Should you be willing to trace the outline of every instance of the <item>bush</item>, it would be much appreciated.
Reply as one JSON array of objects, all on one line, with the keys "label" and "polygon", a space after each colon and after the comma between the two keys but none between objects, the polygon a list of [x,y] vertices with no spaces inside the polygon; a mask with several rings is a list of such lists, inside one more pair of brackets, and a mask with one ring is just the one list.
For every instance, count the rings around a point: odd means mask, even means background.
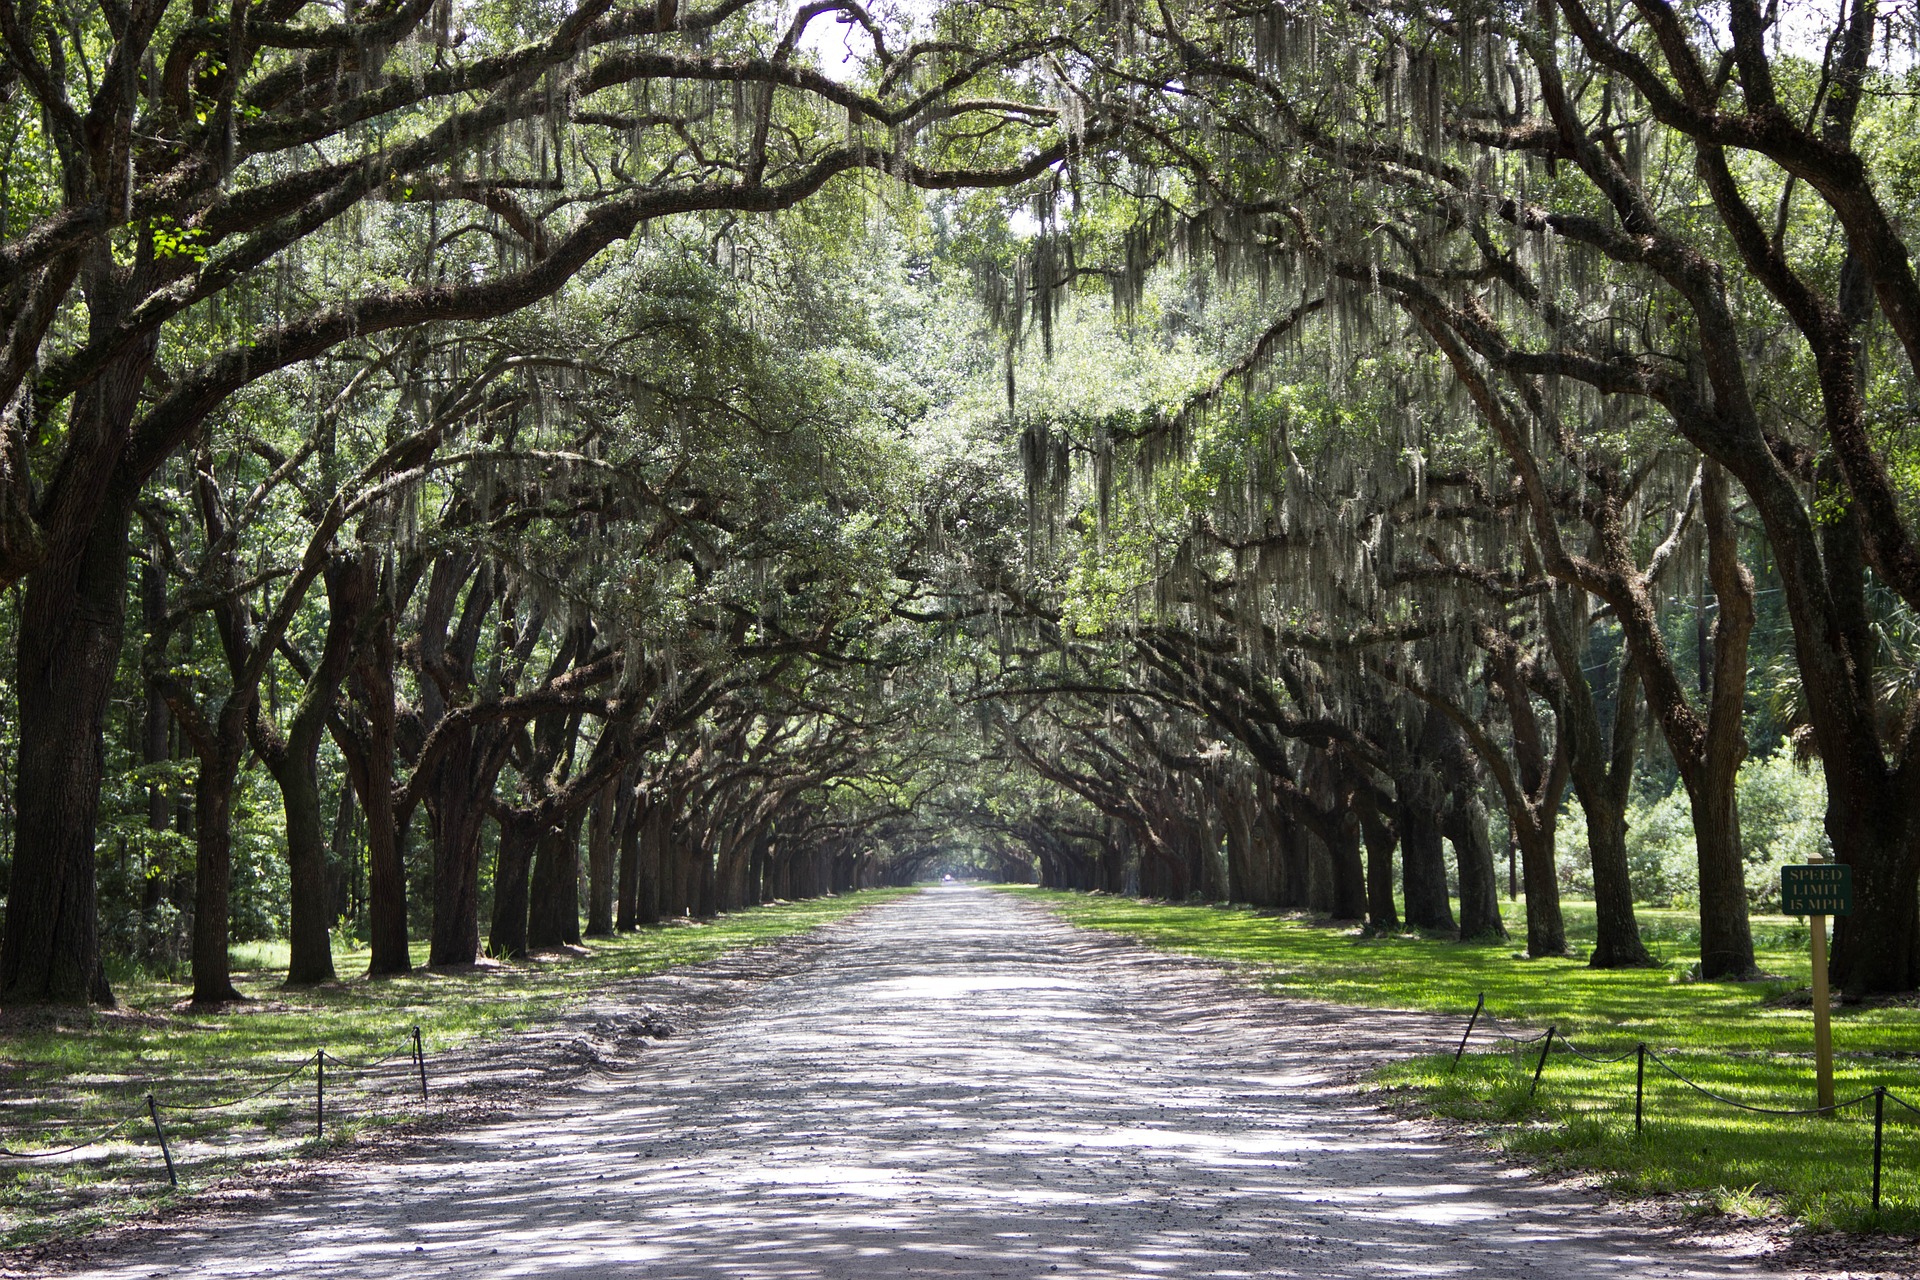
[{"label": "bush", "polygon": [[1635,897],[1649,904],[1690,908],[1698,903],[1698,869],[1689,798],[1683,787],[1676,786],[1665,796],[1648,804],[1630,806],[1627,815],[1626,850]]},{"label": "bush", "polygon": [[1556,854],[1555,863],[1562,893],[1586,898],[1592,895],[1592,861],[1585,810],[1570,793],[1558,817],[1555,834]]},{"label": "bush", "polygon": [[[1762,910],[1776,907],[1781,864],[1802,863],[1827,850],[1824,823],[1826,796],[1823,777],[1796,765],[1785,748],[1767,757],[1750,759],[1743,766],[1736,783],[1749,905]],[[1692,907],[1698,900],[1697,858],[1691,820],[1691,806],[1684,787],[1676,786],[1660,799],[1628,807],[1627,852],[1636,898],[1653,905]],[[1585,825],[1575,806],[1563,821],[1561,853],[1568,868],[1561,875],[1570,885],[1579,883],[1590,861],[1585,845]],[[1567,847],[1573,837],[1581,843],[1577,852]]]},{"label": "bush", "polygon": [[1737,788],[1743,843],[1746,856],[1748,897],[1753,906],[1777,910],[1780,867],[1785,864],[1809,862],[1815,854],[1828,855],[1830,851],[1824,829],[1826,790],[1823,776],[1816,770],[1803,769],[1794,763],[1785,748],[1764,759],[1750,760],[1742,767]]}]

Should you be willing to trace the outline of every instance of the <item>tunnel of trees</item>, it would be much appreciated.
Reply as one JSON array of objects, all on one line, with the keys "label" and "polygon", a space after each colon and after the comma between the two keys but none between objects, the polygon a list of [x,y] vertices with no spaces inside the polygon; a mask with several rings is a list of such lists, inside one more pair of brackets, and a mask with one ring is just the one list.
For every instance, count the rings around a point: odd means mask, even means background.
[{"label": "tunnel of trees", "polygon": [[1075,889],[1297,909],[1369,926],[1523,938],[1528,955],[1565,954],[1562,894],[1596,900],[1595,966],[1646,965],[1637,905],[1697,908],[1702,977],[1753,973],[1748,911],[1770,900],[1777,864],[1825,852],[1851,865],[1857,904],[1835,939],[1835,978],[1859,994],[1920,986],[1920,289],[1908,243],[1920,219],[1920,22],[1911,4],[1477,0],[1458,5],[1246,0],[1013,0],[868,8],[853,0],[251,0],[0,0],[0,407],[1,1003],[111,1002],[116,979],[144,967],[190,977],[195,1001],[235,999],[229,941],[285,936],[291,984],[329,981],[346,943],[370,947],[372,973],[514,956],[658,921],[959,871]]}]

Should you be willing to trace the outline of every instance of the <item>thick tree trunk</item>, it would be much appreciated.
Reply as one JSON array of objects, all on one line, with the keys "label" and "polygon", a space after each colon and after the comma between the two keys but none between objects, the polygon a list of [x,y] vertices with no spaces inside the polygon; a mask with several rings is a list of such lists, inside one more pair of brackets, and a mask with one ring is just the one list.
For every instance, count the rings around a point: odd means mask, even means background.
[{"label": "thick tree trunk", "polygon": [[479,960],[479,865],[484,814],[478,798],[491,790],[494,779],[488,776],[482,791],[471,735],[462,730],[460,741],[453,743],[437,764],[435,781],[427,796],[432,841],[434,899],[429,952],[430,966],[471,965]]},{"label": "thick tree trunk", "polygon": [[405,868],[402,842],[404,828],[393,801],[393,773],[396,754],[396,727],[393,676],[395,649],[392,618],[386,614],[376,621],[373,639],[356,672],[367,715],[367,745],[360,761],[343,745],[367,824],[368,904],[371,955],[368,972],[371,976],[411,973]]},{"label": "thick tree trunk", "polygon": [[[68,422],[70,467],[63,467],[41,497],[33,520],[25,519],[17,491],[9,489],[1,564],[14,573],[30,567],[17,621],[15,683],[18,703],[16,825],[4,937],[0,937],[0,1004],[113,1002],[100,955],[95,854],[105,716],[120,656],[130,561],[128,534],[135,492],[144,477],[122,475],[121,464],[136,407],[157,347],[157,335],[139,339],[108,362],[74,399]],[[89,331],[95,340],[113,339],[129,299],[139,294],[143,281],[127,281],[102,242],[84,268]]]},{"label": "thick tree trunk", "polygon": [[289,924],[290,958],[286,981],[290,986],[335,981],[330,945],[329,897],[326,880],[326,843],[316,760],[311,745],[303,751],[296,747],[285,760],[271,768],[281,792],[286,827],[289,874]]},{"label": "thick tree trunk", "polygon": [[1363,920],[1366,915],[1368,899],[1358,820],[1349,813],[1336,820],[1335,838],[1330,846],[1333,875],[1333,906],[1331,914],[1341,920]]},{"label": "thick tree trunk", "polygon": [[754,841],[752,834],[730,823],[729,833],[722,843],[722,853],[716,869],[716,910],[720,912],[736,911],[745,905],[746,885],[748,862]]},{"label": "thick tree trunk", "polygon": [[1428,730],[1437,731],[1436,754],[1445,795],[1441,832],[1453,848],[1459,899],[1459,936],[1464,939],[1508,937],[1500,910],[1497,871],[1489,837],[1487,808],[1481,796],[1482,776],[1470,744],[1451,718],[1428,706]]},{"label": "thick tree trunk", "polygon": [[[1829,525],[1829,554],[1823,561],[1812,524],[1793,487],[1764,467],[1739,474],[1765,523],[1793,623],[1797,659],[1809,716],[1814,726],[1828,794],[1826,830],[1837,860],[1850,864],[1855,886],[1855,912],[1836,921],[1831,973],[1833,981],[1852,994],[1899,993],[1920,986],[1920,930],[1915,921],[1916,884],[1920,882],[1920,763],[1910,745],[1900,765],[1888,765],[1876,722],[1870,674],[1846,642],[1851,629],[1842,621],[1859,610],[1841,608],[1834,587],[1857,594],[1860,566],[1830,544],[1846,531]],[[1837,582],[1828,582],[1829,564]]]},{"label": "thick tree trunk", "polygon": [[1638,931],[1626,847],[1626,820],[1639,724],[1636,712],[1639,695],[1637,681],[1630,667],[1616,687],[1611,763],[1603,773],[1589,768],[1576,756],[1572,779],[1586,818],[1596,906],[1596,941],[1589,965],[1596,968],[1638,967],[1653,964]]},{"label": "thick tree trunk", "polygon": [[1524,824],[1516,828],[1520,853],[1522,881],[1526,897],[1527,953],[1530,957],[1564,956],[1568,950],[1559,893],[1554,837],[1556,823],[1549,817],[1538,825]]},{"label": "thick tree trunk", "polygon": [[493,914],[489,934],[488,950],[491,955],[504,958],[519,958],[529,953],[530,879],[534,855],[548,824],[542,818],[516,812],[500,819],[495,861]]},{"label": "thick tree trunk", "polygon": [[718,913],[717,894],[716,859],[711,852],[703,848],[698,853],[692,870],[694,879],[690,885],[689,904],[694,915],[709,919]]},{"label": "thick tree trunk", "polygon": [[245,749],[244,709],[227,709],[212,727],[214,740],[201,746],[200,767],[195,783],[196,855],[192,950],[193,1004],[217,1004],[243,998],[231,981],[230,965],[231,825],[233,798]]},{"label": "thick tree trunk", "polygon": [[1394,894],[1394,854],[1397,842],[1395,831],[1381,812],[1376,795],[1370,787],[1363,785],[1355,791],[1354,809],[1360,823],[1366,850],[1367,918],[1369,925],[1378,932],[1391,932],[1399,927]]},{"label": "thick tree trunk", "polygon": [[636,871],[637,889],[635,900],[635,919],[639,925],[654,925],[661,921],[663,909],[662,879],[671,837],[670,807],[657,795],[645,801]]},{"label": "thick tree trunk", "polygon": [[772,836],[764,835],[754,841],[748,860],[746,890],[743,905],[747,907],[757,906],[765,900],[764,890],[766,869],[776,842]]},{"label": "thick tree trunk", "polygon": [[1407,924],[1420,928],[1451,933],[1455,926],[1449,900],[1441,823],[1443,804],[1438,780],[1423,770],[1416,769],[1400,781],[1395,823],[1399,827],[1404,901]]},{"label": "thick tree trunk", "polygon": [[1732,771],[1722,775],[1687,779],[1699,869],[1702,978],[1747,978],[1756,972],[1746,897],[1745,870]]},{"label": "thick tree trunk", "polygon": [[129,558],[126,501],[114,499],[71,548],[59,547],[27,579],[17,622],[16,679],[18,713],[15,799],[17,816],[4,941],[0,943],[0,1004],[113,1002],[101,962],[96,899],[95,836],[103,768],[102,730],[121,646]]},{"label": "thick tree trunk", "polygon": [[1487,809],[1477,793],[1470,789],[1463,794],[1457,791],[1451,795],[1441,832],[1453,846],[1460,890],[1460,937],[1464,939],[1508,937],[1500,911],[1495,863],[1489,835]]},{"label": "thick tree trunk", "polygon": [[617,777],[603,789],[594,806],[589,827],[588,877],[590,887],[586,936],[607,936],[614,932],[614,891],[615,824],[619,808],[619,781]]},{"label": "thick tree trunk", "polygon": [[1744,720],[1748,640],[1754,621],[1752,583],[1738,557],[1738,536],[1731,510],[1728,475],[1711,462],[1702,469],[1702,506],[1707,531],[1708,569],[1719,610],[1711,634],[1711,664],[1703,664],[1703,699],[1710,709],[1697,757],[1683,762],[1682,775],[1692,802],[1699,866],[1703,977],[1747,978],[1758,974],[1750,931],[1736,789],[1738,771],[1747,754]]},{"label": "thick tree trunk", "polygon": [[580,942],[578,896],[580,818],[578,814],[556,827],[550,827],[542,835],[536,847],[530,887],[527,942],[535,950],[555,948]]},{"label": "thick tree trunk", "polygon": [[1277,894],[1279,907],[1290,910],[1313,909],[1313,839],[1302,824],[1276,804],[1269,807],[1269,819],[1274,835],[1274,845],[1277,857]]},{"label": "thick tree trunk", "polygon": [[1442,827],[1447,795],[1442,776],[1445,755],[1455,742],[1448,718],[1437,708],[1423,707],[1421,731],[1401,776],[1395,781],[1399,801],[1396,812],[1400,835],[1404,902],[1407,922],[1415,927],[1450,934],[1456,929],[1448,889]]},{"label": "thick tree trunk", "polygon": [[1305,838],[1306,854],[1306,906],[1308,910],[1323,915],[1333,916],[1335,909],[1333,854],[1317,833],[1308,831]]},{"label": "thick tree trunk", "polygon": [[[158,657],[163,644],[162,631],[168,610],[164,575],[152,558],[141,568],[142,629],[149,638],[143,648],[142,661],[144,696],[141,748],[141,763],[152,769],[172,759],[172,717],[159,681],[153,673],[162,669]],[[153,913],[163,899],[168,883],[149,860],[144,869],[138,946],[141,959],[150,963],[156,955],[160,940],[151,933]],[[147,785],[147,828],[154,833],[165,831],[171,822],[172,806],[165,787],[155,780]]]},{"label": "thick tree trunk", "polygon": [[641,846],[647,811],[646,803],[631,780],[624,784],[619,826],[619,849],[616,930],[623,932],[633,930],[639,923],[639,909],[641,866]]},{"label": "thick tree trunk", "polygon": [[1835,920],[1834,969],[1846,991],[1858,994],[1907,991],[1920,985],[1920,829],[1920,817],[1910,792],[1903,803],[1880,788],[1854,787],[1855,797],[1830,794],[1826,824],[1836,849],[1847,848],[1852,871],[1854,902],[1852,914]]},{"label": "thick tree trunk", "polygon": [[314,665],[282,742],[265,723],[255,725],[254,740],[281,792],[286,825],[289,872],[289,923],[290,959],[287,983],[297,985],[333,981],[336,976],[330,949],[331,904],[326,885],[326,843],[318,775],[318,748],[337,694],[350,668],[360,622],[373,605],[378,580],[374,563],[336,555],[325,570],[330,616],[319,661]]}]

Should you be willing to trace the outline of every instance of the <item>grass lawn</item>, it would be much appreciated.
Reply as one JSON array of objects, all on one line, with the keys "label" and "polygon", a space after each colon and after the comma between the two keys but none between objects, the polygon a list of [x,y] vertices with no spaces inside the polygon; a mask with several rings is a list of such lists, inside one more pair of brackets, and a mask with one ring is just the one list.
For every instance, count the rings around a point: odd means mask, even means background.
[{"label": "grass lawn", "polygon": [[[406,1046],[413,1026],[421,1027],[431,1075],[435,1052],[528,1027],[582,1001],[608,982],[708,959],[733,948],[800,933],[905,891],[880,890],[831,898],[765,906],[708,921],[674,922],[592,942],[589,954],[475,970],[376,980],[357,977],[321,989],[283,990],[278,985],[286,959],[285,945],[259,944],[233,948],[236,986],[256,999],[209,1013],[187,1008],[188,985],[149,980],[118,984],[119,1010],[15,1015],[0,1030],[0,1146],[19,1152],[56,1149],[131,1117],[129,1127],[100,1148],[40,1160],[0,1160],[0,1246],[30,1242],[134,1213],[171,1194],[144,1105],[149,1091],[158,1096],[185,1190],[241,1165],[313,1151],[314,1078],[310,1067],[286,1085],[240,1107],[203,1111],[178,1109],[227,1101],[298,1067],[320,1047],[343,1062],[362,1063],[400,1050],[400,1058],[366,1077],[330,1065],[328,1143],[349,1140],[356,1130],[420,1114],[408,1087]],[[336,951],[336,966],[343,976],[364,973],[366,952]]]},{"label": "grass lawn", "polygon": [[[1778,998],[1806,986],[1810,967],[1805,921],[1773,915],[1752,918],[1760,965],[1779,980],[1744,984],[1688,981],[1685,975],[1697,957],[1697,931],[1691,913],[1642,908],[1642,929],[1665,968],[1595,972],[1574,959],[1525,960],[1518,942],[1462,943],[1406,935],[1381,938],[1244,908],[1173,905],[1021,888],[1017,890],[1080,925],[1123,933],[1160,948],[1247,965],[1268,989],[1291,996],[1347,1004],[1456,1014],[1462,1030],[1480,992],[1495,1017],[1533,1032],[1554,1025],[1584,1052],[1605,1057],[1645,1042],[1683,1074],[1716,1092],[1752,1105],[1785,1109],[1814,1104],[1811,1011]],[[1920,1116],[1887,1104],[1881,1213],[1870,1212],[1872,1101],[1829,1119],[1789,1118],[1746,1113],[1704,1097],[1648,1065],[1645,1131],[1634,1131],[1635,1062],[1597,1065],[1558,1052],[1550,1058],[1537,1098],[1528,1094],[1538,1047],[1500,1052],[1477,1032],[1479,1048],[1451,1073],[1451,1049],[1395,1064],[1377,1074],[1382,1088],[1405,1092],[1429,1112],[1479,1126],[1501,1144],[1549,1167],[1595,1171],[1619,1192],[1691,1192],[1703,1210],[1783,1211],[1814,1226],[1920,1231]],[[1842,1100],[1881,1086],[1920,1107],[1920,1006],[1901,1004],[1835,1009],[1836,1091]],[[1592,904],[1567,902],[1569,936],[1578,947],[1593,939]]]}]

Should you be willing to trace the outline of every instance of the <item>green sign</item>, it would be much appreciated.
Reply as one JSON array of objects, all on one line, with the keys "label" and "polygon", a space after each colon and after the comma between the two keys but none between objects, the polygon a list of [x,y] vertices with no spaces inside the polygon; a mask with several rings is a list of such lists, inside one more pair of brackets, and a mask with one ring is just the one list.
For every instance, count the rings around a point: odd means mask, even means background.
[{"label": "green sign", "polygon": [[1782,914],[1791,915],[1818,915],[1843,916],[1851,914],[1852,902],[1851,866],[1839,863],[1805,865],[1786,865],[1781,868]]}]

